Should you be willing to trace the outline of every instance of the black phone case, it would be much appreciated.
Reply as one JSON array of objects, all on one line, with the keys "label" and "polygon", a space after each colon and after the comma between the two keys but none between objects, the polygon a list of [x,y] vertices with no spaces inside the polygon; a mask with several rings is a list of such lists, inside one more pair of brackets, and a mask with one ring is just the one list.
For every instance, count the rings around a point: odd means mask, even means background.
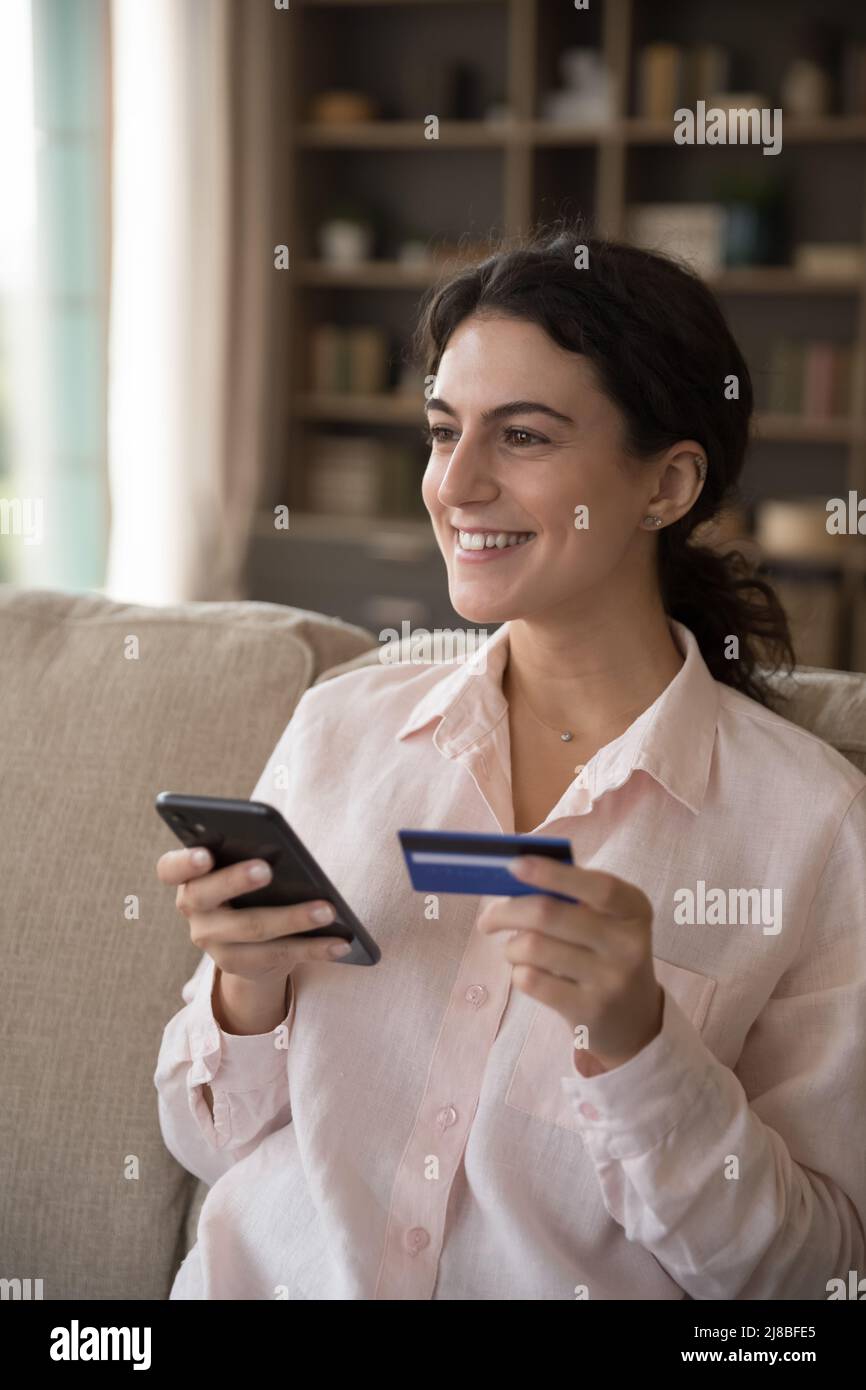
[{"label": "black phone case", "polygon": [[278,811],[267,803],[163,792],[156,797],[156,811],[186,847],[204,847],[211,851],[218,869],[248,859],[263,859],[270,864],[274,875],[269,884],[234,898],[228,905],[237,909],[253,906],[288,906],[321,898],[334,904],[337,916],[332,924],[296,934],[299,938],[339,936],[352,944],[354,950],[334,963],[372,965],[382,957],[379,948],[298,837]]}]

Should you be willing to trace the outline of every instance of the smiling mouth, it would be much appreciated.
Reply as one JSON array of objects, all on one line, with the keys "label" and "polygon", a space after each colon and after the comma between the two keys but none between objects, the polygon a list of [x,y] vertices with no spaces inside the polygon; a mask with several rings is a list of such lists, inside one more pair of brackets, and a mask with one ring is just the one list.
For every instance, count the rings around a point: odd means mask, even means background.
[{"label": "smiling mouth", "polygon": [[487,550],[511,548],[527,544],[537,534],[530,531],[519,532],[493,531],[462,531],[454,527],[455,533],[455,543],[458,550],[470,553],[477,553]]}]

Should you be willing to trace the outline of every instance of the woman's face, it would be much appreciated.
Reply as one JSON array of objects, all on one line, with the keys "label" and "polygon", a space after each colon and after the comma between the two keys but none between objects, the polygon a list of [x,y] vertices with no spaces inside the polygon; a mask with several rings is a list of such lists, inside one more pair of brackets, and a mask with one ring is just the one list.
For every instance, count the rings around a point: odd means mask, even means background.
[{"label": "woman's face", "polygon": [[[611,576],[631,573],[634,582],[652,583],[652,542],[639,525],[656,486],[653,471],[627,464],[622,447],[622,421],[616,408],[597,388],[589,359],[559,348],[537,324],[508,318],[473,316],[459,324],[444,351],[426,411],[433,440],[421,491],[448,569],[450,599],[456,611],[468,620],[497,622],[561,610],[564,616],[610,585]],[[459,531],[476,532],[475,547],[481,532],[500,539],[495,547],[464,549]]]}]

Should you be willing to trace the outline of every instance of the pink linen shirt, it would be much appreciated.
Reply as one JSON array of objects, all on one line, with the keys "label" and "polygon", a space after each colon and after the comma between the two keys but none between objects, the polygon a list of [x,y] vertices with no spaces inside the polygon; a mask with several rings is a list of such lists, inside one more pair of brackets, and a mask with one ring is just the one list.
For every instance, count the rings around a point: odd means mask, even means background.
[{"label": "pink linen shirt", "polygon": [[[653,954],[665,1001],[661,1033],[636,1056],[611,1072],[584,1079],[577,1071],[570,1024],[513,986],[502,935],[474,929],[486,898],[446,895],[435,901],[411,889],[396,833],[402,827],[513,832],[507,705],[500,685],[510,631],[506,622],[473,659],[441,665],[380,664],[341,675],[305,692],[254,791],[291,823],[381,947],[382,961],[370,968],[316,962],[296,968],[286,1024],[263,1036],[229,1036],[215,1022],[210,1004],[215,968],[207,955],[183,990],[184,1006],[165,1028],[155,1076],[164,1143],[182,1165],[209,1185],[194,1245],[175,1278],[172,1299],[427,1300],[717,1299],[826,1298],[828,1279],[866,1273],[866,777],[820,739],[713,679],[688,628],[671,623],[685,663],[664,692],[622,735],[598,751],[534,832],[568,837],[576,861],[638,884],[654,905]],[[213,1088],[213,1119],[201,1092]]]}]

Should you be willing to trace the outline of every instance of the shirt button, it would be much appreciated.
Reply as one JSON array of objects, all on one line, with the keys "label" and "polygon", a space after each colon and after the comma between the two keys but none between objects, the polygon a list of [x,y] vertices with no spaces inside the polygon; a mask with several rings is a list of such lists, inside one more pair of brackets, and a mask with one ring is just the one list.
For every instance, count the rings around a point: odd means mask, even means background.
[{"label": "shirt button", "polygon": [[457,1112],[453,1105],[448,1105],[440,1110],[436,1117],[436,1123],[441,1130],[444,1130],[456,1123],[457,1119]]},{"label": "shirt button", "polygon": [[579,1107],[579,1113],[589,1120],[595,1120],[599,1118],[599,1113],[595,1106],[587,1102],[583,1102]]},{"label": "shirt button", "polygon": [[411,1255],[416,1255],[430,1243],[430,1237],[428,1232],[423,1228],[412,1228],[404,1235],[404,1243],[407,1250]]},{"label": "shirt button", "polygon": [[483,985],[475,984],[468,988],[465,993],[465,999],[476,1008],[480,1007],[486,1000],[488,996],[488,991]]}]

